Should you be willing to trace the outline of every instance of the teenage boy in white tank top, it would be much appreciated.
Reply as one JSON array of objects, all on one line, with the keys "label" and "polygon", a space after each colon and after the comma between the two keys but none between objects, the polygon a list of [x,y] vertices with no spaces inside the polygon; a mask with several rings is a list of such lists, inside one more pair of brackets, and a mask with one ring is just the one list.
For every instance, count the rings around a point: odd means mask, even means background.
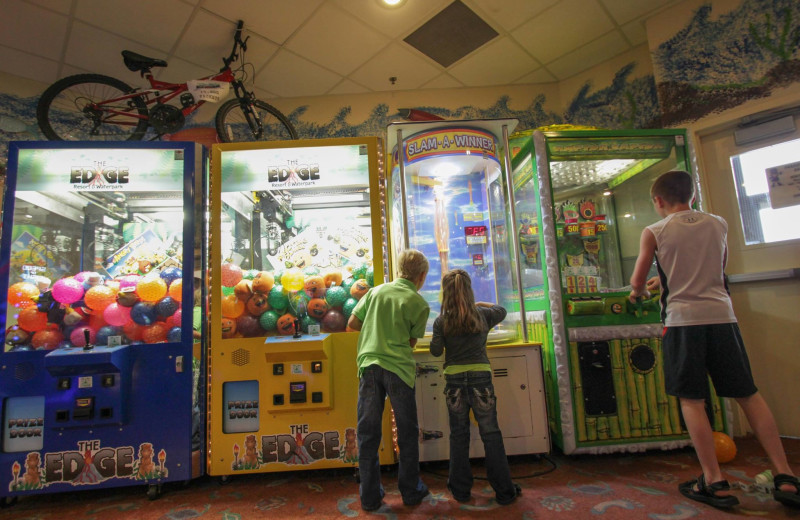
[{"label": "teenage boy in white tank top", "polygon": [[[762,446],[776,469],[774,499],[790,506],[800,506],[800,484],[789,466],[772,413],[754,384],[746,352],[741,338],[724,277],[724,269],[727,257],[727,224],[721,217],[694,210],[689,206],[695,191],[691,175],[684,171],[670,171],[657,178],[651,189],[651,197],[656,210],[662,220],[644,229],[641,236],[639,253],[631,279],[630,301],[649,296],[649,289],[661,288],[661,316],[664,323],[663,350],[666,393],[679,397],[683,417],[703,472],[698,478],[678,485],[680,492],[688,498],[720,508],[732,507],[740,502],[730,494],[730,485],[723,477],[717,460],[711,427],[705,409],[705,397],[708,393],[707,379],[710,375],[718,396],[733,398],[739,403]],[[646,278],[655,256],[659,277]]]}]

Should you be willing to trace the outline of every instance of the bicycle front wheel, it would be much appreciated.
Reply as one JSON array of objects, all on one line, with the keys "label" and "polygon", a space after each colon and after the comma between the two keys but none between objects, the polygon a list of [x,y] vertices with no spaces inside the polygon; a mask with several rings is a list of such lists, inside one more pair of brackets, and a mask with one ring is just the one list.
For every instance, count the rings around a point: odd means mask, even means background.
[{"label": "bicycle front wheel", "polygon": [[[222,142],[244,142],[257,141],[290,140],[298,138],[297,132],[287,117],[276,108],[260,100],[254,100],[251,109],[250,105],[244,104],[237,98],[226,102],[217,111],[215,120],[217,133]],[[262,130],[259,136],[255,123],[251,125],[251,121],[255,122],[257,118],[261,123]]]},{"label": "bicycle front wheel", "polygon": [[132,93],[134,89],[123,82],[108,76],[93,74],[80,74],[61,79],[44,91],[37,104],[37,121],[44,135],[51,140],[90,141],[133,140],[142,140],[148,126],[148,112],[145,102],[139,97],[133,97],[112,101]]}]

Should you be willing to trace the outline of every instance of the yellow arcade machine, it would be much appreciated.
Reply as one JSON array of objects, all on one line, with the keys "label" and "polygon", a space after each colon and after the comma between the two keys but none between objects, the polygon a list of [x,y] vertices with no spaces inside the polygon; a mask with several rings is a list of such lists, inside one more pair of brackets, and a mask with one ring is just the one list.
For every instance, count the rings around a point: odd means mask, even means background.
[{"label": "yellow arcade machine", "polygon": [[[381,208],[382,147],[379,138],[367,137],[213,145],[210,204],[211,270],[209,339],[208,436],[208,472],[225,480],[233,474],[357,467],[358,451],[356,435],[358,383],[356,361],[357,333],[345,331],[348,317],[360,297],[374,284],[383,282],[386,269]],[[390,413],[387,406],[380,455],[381,465],[396,463]]]},{"label": "yellow arcade machine", "polygon": [[[429,273],[420,293],[431,307],[426,336],[418,342],[414,352],[417,364],[416,392],[420,431],[420,461],[444,460],[449,458],[449,418],[444,396],[445,379],[443,368],[445,356],[435,357],[428,350],[434,320],[439,315],[441,278],[448,270],[459,268],[469,272],[476,301],[497,303],[508,310],[507,318],[489,334],[487,352],[491,365],[497,403],[498,420],[507,454],[545,453],[550,451],[542,369],[541,344],[530,337],[520,291],[520,273],[516,255],[515,234],[509,232],[510,223],[515,222],[515,205],[509,177],[508,133],[518,124],[516,119],[436,121],[421,123],[394,123],[388,126],[388,149],[393,151],[387,183],[387,207],[393,259],[403,248],[410,247],[421,250],[430,261]],[[473,418],[470,435],[470,457],[484,457],[484,452],[477,425]]]}]

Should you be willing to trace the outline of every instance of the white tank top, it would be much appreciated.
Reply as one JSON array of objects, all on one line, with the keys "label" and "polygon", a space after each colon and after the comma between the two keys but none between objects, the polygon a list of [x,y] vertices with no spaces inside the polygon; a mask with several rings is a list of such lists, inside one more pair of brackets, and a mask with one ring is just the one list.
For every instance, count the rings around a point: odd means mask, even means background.
[{"label": "white tank top", "polygon": [[721,217],[694,210],[688,210],[671,214],[659,222],[647,227],[655,236],[657,246],[656,259],[662,289],[661,298],[661,318],[666,326],[683,326],[709,324],[732,323],[737,321],[734,313],[724,277],[726,254],[727,223]]}]

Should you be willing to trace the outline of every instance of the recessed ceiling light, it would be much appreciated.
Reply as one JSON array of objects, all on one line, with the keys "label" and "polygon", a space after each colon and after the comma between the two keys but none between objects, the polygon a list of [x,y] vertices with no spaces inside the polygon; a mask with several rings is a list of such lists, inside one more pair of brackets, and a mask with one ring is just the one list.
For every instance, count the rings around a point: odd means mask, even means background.
[{"label": "recessed ceiling light", "polygon": [[402,5],[407,1],[405,0],[378,0],[379,4],[383,6],[384,7],[392,8],[396,8]]}]

